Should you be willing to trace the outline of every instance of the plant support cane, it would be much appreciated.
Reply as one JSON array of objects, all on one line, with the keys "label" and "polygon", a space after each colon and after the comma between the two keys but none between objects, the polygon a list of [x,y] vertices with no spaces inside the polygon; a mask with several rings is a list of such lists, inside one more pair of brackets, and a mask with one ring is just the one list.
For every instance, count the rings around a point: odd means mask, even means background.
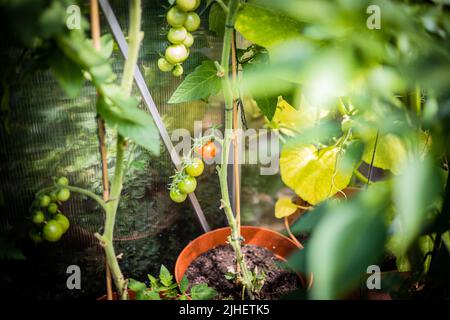
[{"label": "plant support cane", "polygon": [[[99,142],[99,149],[101,157],[102,173],[103,200],[106,202],[109,200],[109,183],[107,161],[107,153],[105,131],[105,123],[101,116],[97,115],[98,138]],[[91,34],[94,48],[98,51],[101,51],[100,30],[99,13],[98,4],[98,0],[90,0],[91,10]],[[105,264],[107,300],[113,300],[111,273],[107,261]]]},{"label": "plant support cane", "polygon": [[222,147],[222,163],[218,168],[218,172],[221,190],[221,206],[224,210],[231,230],[231,235],[227,238],[235,253],[237,262],[240,269],[240,280],[250,299],[254,300],[254,287],[252,281],[252,276],[245,262],[241,249],[241,239],[238,225],[231,208],[227,179],[228,162],[233,123],[232,110],[234,98],[233,88],[229,76],[229,66],[230,54],[235,22],[239,4],[239,0],[231,0],[228,7],[226,19],[222,54],[220,67],[218,69],[219,74],[223,74],[222,79],[222,86],[225,102],[225,129]]}]

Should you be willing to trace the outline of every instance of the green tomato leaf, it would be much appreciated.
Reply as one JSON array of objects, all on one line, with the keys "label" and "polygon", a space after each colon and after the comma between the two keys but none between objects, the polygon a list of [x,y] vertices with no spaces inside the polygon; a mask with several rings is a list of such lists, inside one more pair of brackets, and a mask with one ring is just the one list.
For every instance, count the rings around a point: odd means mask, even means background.
[{"label": "green tomato leaf", "polygon": [[154,290],[159,289],[158,279],[157,279],[151,275],[149,273],[148,275],[148,279],[150,280],[150,284],[151,288],[152,289]]},{"label": "green tomato leaf", "polygon": [[58,52],[49,60],[50,67],[58,82],[65,92],[69,98],[73,98],[78,95],[83,85],[84,79],[81,71],[78,65],[74,62],[66,57],[62,54]]},{"label": "green tomato leaf", "polygon": [[114,42],[113,38],[111,34],[108,33],[101,36],[101,53],[105,59],[109,59],[111,57],[114,47]]},{"label": "green tomato leaf", "polygon": [[180,282],[179,286],[180,288],[181,293],[185,293],[187,291],[189,284],[188,280],[186,276],[187,275],[184,275]]},{"label": "green tomato leaf", "polygon": [[332,146],[319,150],[313,145],[306,144],[292,147],[285,146],[282,151],[280,159],[280,164],[281,176],[284,183],[291,188],[304,200],[314,205],[332,196],[341,190],[347,187],[351,179],[353,170],[342,166],[340,159],[340,149]]},{"label": "green tomato leaf", "polygon": [[147,286],[143,282],[137,281],[131,278],[128,281],[128,288],[134,292],[136,293],[142,291],[147,290]]},{"label": "green tomato leaf", "polygon": [[221,79],[217,75],[217,69],[212,61],[206,60],[191,73],[186,78],[179,86],[168,101],[170,103],[178,103],[207,98],[210,96],[215,95],[221,90]]},{"label": "green tomato leaf", "polygon": [[217,3],[213,3],[211,6],[208,19],[209,25],[209,30],[215,33],[217,36],[222,37],[224,33],[226,16],[224,13],[223,9]]},{"label": "green tomato leaf", "polygon": [[301,24],[291,18],[284,15],[276,11],[251,3],[245,3],[238,13],[235,28],[249,41],[264,47],[269,47],[276,44],[291,39],[301,37]]},{"label": "green tomato leaf", "polygon": [[146,290],[147,291],[141,291],[137,293],[136,294],[136,300],[161,300],[161,298],[158,292]]},{"label": "green tomato leaf", "polygon": [[157,155],[160,151],[159,140],[159,133],[150,115],[136,107],[124,108],[112,103],[111,99],[109,99],[99,96],[97,100],[97,111],[108,124],[112,126],[116,126],[119,133],[123,136],[130,139],[137,144]]},{"label": "green tomato leaf", "polygon": [[298,206],[293,203],[290,198],[281,198],[276,202],[275,207],[275,217],[278,218],[282,218],[287,217],[291,215],[297,211],[298,207]]},{"label": "green tomato leaf", "polygon": [[164,286],[169,287],[172,283],[173,276],[171,275],[169,270],[163,265],[161,265],[160,271],[159,278],[161,282]]},{"label": "green tomato leaf", "polygon": [[207,286],[209,285],[206,284],[199,284],[192,287],[190,292],[191,294],[191,298],[194,300],[211,300],[217,295],[217,291],[213,288]]}]

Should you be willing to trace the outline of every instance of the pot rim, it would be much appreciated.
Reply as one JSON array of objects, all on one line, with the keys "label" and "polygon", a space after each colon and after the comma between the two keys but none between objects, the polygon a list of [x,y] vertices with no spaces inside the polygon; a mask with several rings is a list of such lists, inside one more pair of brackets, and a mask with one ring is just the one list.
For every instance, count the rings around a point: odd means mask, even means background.
[{"label": "pot rim", "polygon": [[[179,273],[178,270],[180,267],[180,257],[184,256],[194,242],[198,242],[205,238],[210,236],[215,233],[222,232],[225,230],[230,230],[232,229],[228,226],[211,230],[202,234],[189,242],[183,249],[179,254],[176,261],[174,273],[176,282],[178,283],[182,280],[178,276]],[[277,236],[291,244],[292,244],[293,248],[297,248],[297,245],[288,237],[277,231],[275,231],[266,227],[254,226],[241,226],[241,229],[254,230],[261,230],[269,233],[276,234]],[[277,258],[283,261],[287,261],[285,257],[281,257],[272,250],[269,249]],[[215,247],[211,247],[207,251],[212,249]]]}]

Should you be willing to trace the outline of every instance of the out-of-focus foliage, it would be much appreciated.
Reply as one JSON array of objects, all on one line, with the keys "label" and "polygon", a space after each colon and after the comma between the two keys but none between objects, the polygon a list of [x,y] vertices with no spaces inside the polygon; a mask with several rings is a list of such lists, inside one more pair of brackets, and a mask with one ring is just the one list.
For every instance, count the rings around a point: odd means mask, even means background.
[{"label": "out-of-focus foliage", "polygon": [[[404,287],[392,296],[449,297],[450,278],[444,271],[450,260],[448,239],[450,226],[448,170],[450,107],[450,9],[447,3],[439,1],[419,1],[287,0],[283,1],[255,0],[246,2],[240,11],[236,28],[253,45],[242,54],[243,73],[240,91],[245,95],[251,95],[267,118],[267,126],[279,132],[284,142],[280,162],[282,180],[303,199],[318,207],[304,214],[292,227],[294,233],[311,235],[303,250],[296,254],[291,261],[300,271],[315,273],[310,298],[340,299],[365,282],[367,267],[372,264],[381,264],[383,253],[395,254],[398,270],[411,272]],[[357,195],[345,201],[329,200],[333,195],[359,179],[364,187],[370,178],[359,172],[361,165],[385,170],[385,183],[372,183]],[[277,205],[276,216],[283,217],[296,212],[294,203],[283,198]],[[368,19],[376,19],[370,5],[380,8],[380,28],[369,28]],[[282,100],[266,97],[293,96],[290,109]],[[247,63],[260,57],[263,62],[247,67]]]},{"label": "out-of-focus foliage", "polygon": [[[157,154],[159,150],[159,136],[151,116],[138,108],[139,101],[134,97],[129,98],[114,82],[116,78],[109,60],[114,45],[110,35],[102,38],[103,49],[99,52],[92,46],[92,41],[85,36],[85,31],[76,29],[70,30],[66,27],[67,9],[73,2],[56,0],[48,1],[41,0],[39,1],[8,1],[1,3],[0,18],[5,25],[2,30],[9,30],[1,35],[7,43],[14,44],[24,48],[25,52],[29,51],[36,65],[44,63],[43,68],[49,65],[62,87],[70,98],[76,97],[83,84],[83,75],[94,83],[100,95],[97,106],[97,111],[105,120],[107,124],[117,128],[120,134],[147,149]],[[86,23],[84,19],[80,23],[80,27],[86,27]],[[3,76],[5,81],[11,76],[8,72]]]}]

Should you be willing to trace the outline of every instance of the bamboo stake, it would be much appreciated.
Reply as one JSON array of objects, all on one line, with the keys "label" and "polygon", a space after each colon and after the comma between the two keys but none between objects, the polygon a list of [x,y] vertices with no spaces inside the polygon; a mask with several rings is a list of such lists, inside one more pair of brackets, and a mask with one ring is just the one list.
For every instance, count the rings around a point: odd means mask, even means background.
[{"label": "bamboo stake", "polygon": [[[100,154],[101,154],[102,172],[103,195],[103,199],[106,203],[109,198],[109,183],[107,161],[106,134],[104,120],[99,116],[97,116],[98,135]],[[97,0],[90,0],[91,10],[91,34],[94,48],[98,51],[102,50],[101,49],[100,34],[100,28],[99,15],[98,4]],[[105,261],[107,300],[113,300],[112,288],[112,284],[111,273],[108,264],[105,259]]]}]

